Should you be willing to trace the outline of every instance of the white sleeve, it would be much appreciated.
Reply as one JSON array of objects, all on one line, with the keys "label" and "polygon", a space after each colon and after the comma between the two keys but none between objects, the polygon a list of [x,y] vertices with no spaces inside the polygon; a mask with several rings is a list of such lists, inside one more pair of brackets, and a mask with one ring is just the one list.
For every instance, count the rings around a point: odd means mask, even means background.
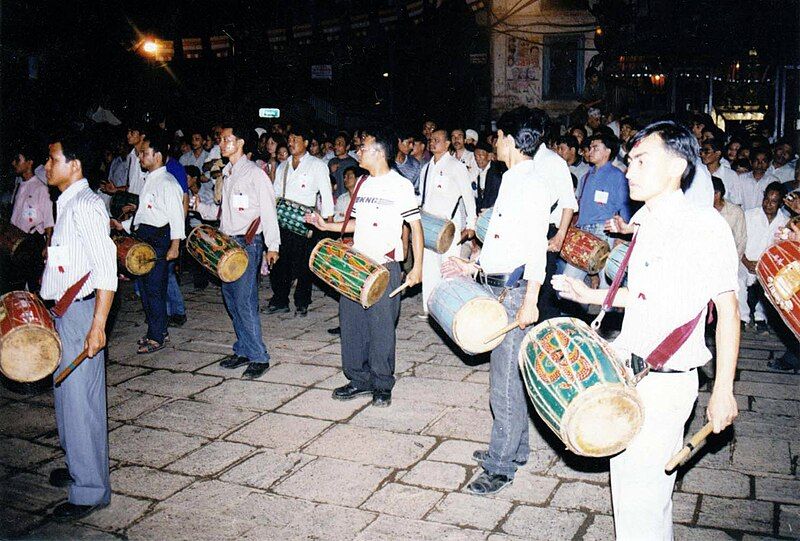
[{"label": "white sleeve", "polygon": [[547,187],[543,179],[536,179],[540,182],[529,182],[526,187],[525,194],[525,204],[528,209],[527,216],[527,223],[523,230],[529,239],[527,243],[527,253],[525,259],[524,279],[543,284],[545,279],[548,241],[547,237],[550,221],[550,206]]},{"label": "white sleeve", "polygon": [[327,218],[333,215],[334,211],[331,182],[327,166],[325,166],[323,162],[319,161],[319,167],[315,167],[316,171],[314,173],[317,178],[318,188],[321,200],[320,211],[323,218]]}]

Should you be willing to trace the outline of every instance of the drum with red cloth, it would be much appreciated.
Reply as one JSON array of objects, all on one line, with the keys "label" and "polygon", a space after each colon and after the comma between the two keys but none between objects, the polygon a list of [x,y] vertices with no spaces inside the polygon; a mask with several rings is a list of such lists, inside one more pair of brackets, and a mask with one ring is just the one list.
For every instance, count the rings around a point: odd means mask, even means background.
[{"label": "drum with red cloth", "polygon": [[32,382],[37,381],[53,373],[57,368],[61,355],[61,343],[50,314],[38,297],[26,291],[12,291],[0,297],[0,371],[9,379],[20,382]]},{"label": "drum with red cloth", "polygon": [[756,274],[770,302],[776,309],[785,323],[796,337],[800,338],[800,283],[800,243],[793,241],[784,240],[776,243],[769,247],[761,256],[756,267]]},{"label": "drum with red cloth", "polygon": [[603,269],[610,252],[610,248],[606,242],[598,237],[588,232],[575,227],[569,227],[560,253],[561,257],[568,263],[590,274],[596,274]]}]

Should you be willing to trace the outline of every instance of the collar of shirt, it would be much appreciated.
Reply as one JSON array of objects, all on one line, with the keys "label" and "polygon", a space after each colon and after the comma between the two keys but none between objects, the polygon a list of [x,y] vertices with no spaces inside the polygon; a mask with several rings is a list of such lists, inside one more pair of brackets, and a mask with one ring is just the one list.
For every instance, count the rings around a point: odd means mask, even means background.
[{"label": "collar of shirt", "polygon": [[301,168],[303,164],[310,155],[307,151],[299,158],[297,169],[293,165],[293,161],[294,157],[293,156],[286,160],[289,168],[290,168],[290,173],[297,171]]},{"label": "collar of shirt", "polygon": [[88,182],[84,177],[83,179],[76,181],[60,194],[57,200],[57,210],[60,212],[84,187],[88,188]]},{"label": "collar of shirt", "polygon": [[668,215],[689,203],[688,202],[682,190],[678,189],[664,196],[652,206],[644,205],[637,211],[631,219],[631,223],[642,224],[648,219],[655,217],[655,219],[663,215]]},{"label": "collar of shirt", "polygon": [[246,163],[250,161],[247,156],[243,155],[234,163],[229,161],[226,165],[223,170],[223,175],[229,177],[240,172],[247,167]]}]

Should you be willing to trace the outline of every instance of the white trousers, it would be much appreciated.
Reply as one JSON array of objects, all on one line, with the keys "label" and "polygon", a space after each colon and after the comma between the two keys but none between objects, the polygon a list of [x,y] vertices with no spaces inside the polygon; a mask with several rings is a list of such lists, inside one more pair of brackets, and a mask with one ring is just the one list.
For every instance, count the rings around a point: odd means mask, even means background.
[{"label": "white trousers", "polygon": [[[748,288],[752,286],[756,283],[757,279],[756,275],[749,272],[745,266],[740,261],[738,271],[738,281],[739,289],[737,294],[739,305],[741,322],[749,323],[750,319],[750,308],[747,302],[748,292]],[[754,320],[758,322],[765,322],[767,318],[762,302],[760,300],[756,305],[754,311]]]},{"label": "white trousers", "polygon": [[422,287],[422,296],[424,313],[428,313],[428,300],[432,292],[441,280],[441,267],[443,262],[452,256],[459,256],[462,247],[457,243],[460,239],[460,235],[455,235],[452,243],[448,249],[444,254],[439,254],[426,248],[424,250],[422,272],[423,270]]},{"label": "white trousers", "polygon": [[650,373],[637,386],[644,408],[644,419],[641,430],[624,452],[612,458],[610,464],[612,498],[616,538],[621,541],[668,541],[672,539],[672,495],[676,474],[667,475],[664,470],[665,464],[683,445],[684,425],[692,411],[698,392],[697,369],[682,373]]}]

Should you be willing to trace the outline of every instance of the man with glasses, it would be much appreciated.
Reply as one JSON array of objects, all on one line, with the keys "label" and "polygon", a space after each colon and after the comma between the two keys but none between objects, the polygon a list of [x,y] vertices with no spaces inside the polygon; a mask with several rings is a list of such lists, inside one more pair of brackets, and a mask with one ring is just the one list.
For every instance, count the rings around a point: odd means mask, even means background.
[{"label": "man with glasses", "polygon": [[700,152],[700,157],[703,163],[711,175],[720,179],[725,187],[726,194],[730,193],[736,181],[736,174],[729,166],[725,166],[722,162],[722,146],[720,141],[715,139],[711,139],[703,142]]}]

